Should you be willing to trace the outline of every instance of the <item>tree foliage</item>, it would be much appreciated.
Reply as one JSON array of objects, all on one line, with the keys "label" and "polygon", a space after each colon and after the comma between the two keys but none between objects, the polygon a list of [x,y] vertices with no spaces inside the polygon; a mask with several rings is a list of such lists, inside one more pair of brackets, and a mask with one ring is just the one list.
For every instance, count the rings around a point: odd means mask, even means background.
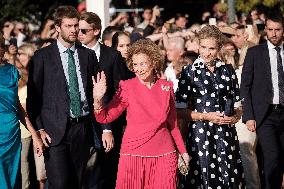
[{"label": "tree foliage", "polygon": [[[17,20],[29,20],[31,23],[36,17],[40,16],[39,7],[39,3],[33,3],[32,1],[28,0],[1,0],[0,3],[0,20],[1,24],[4,20],[10,19]],[[40,2],[40,0],[39,1],[36,2]]]},{"label": "tree foliage", "polygon": [[278,4],[280,3],[281,6],[283,6],[283,0],[236,0],[236,6],[235,6],[237,11],[239,11],[247,13],[255,6],[258,4],[262,4],[267,7],[273,7]]},{"label": "tree foliage", "polygon": [[27,21],[31,23],[36,23],[40,20],[42,22],[45,18],[46,14],[48,14],[59,5],[71,5],[76,7],[78,3],[78,0],[0,0],[0,24],[4,22],[2,21],[9,20],[18,20]]}]

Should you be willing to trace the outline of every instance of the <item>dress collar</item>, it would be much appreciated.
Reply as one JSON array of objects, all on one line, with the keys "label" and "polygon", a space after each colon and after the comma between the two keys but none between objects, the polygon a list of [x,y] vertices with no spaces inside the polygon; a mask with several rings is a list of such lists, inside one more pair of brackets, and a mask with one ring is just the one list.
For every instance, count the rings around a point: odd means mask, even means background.
[{"label": "dress collar", "polygon": [[[204,61],[200,56],[194,61],[193,66],[195,68],[205,68],[206,66],[204,63]],[[216,68],[221,67],[219,66],[225,65],[225,63],[219,59],[215,59],[214,61],[216,61]]]}]

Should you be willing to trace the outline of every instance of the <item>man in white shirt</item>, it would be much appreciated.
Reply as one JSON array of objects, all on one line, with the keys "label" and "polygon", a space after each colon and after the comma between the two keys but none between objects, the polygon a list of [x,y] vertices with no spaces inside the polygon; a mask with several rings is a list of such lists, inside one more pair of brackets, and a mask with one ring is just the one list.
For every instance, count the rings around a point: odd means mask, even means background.
[{"label": "man in white shirt", "polygon": [[[101,20],[97,14],[90,12],[86,12],[81,15],[79,22],[79,33],[78,38],[81,43],[86,47],[95,51],[99,64],[100,69],[103,70],[106,75],[107,79],[107,90],[106,94],[104,98],[104,103],[107,104],[112,98],[125,71],[126,67],[123,63],[122,58],[119,52],[110,47],[105,46],[98,41],[100,37],[101,33]],[[122,135],[122,125],[117,125],[116,121],[110,124],[101,124],[97,123],[98,127],[102,127],[102,144],[105,150],[106,154],[100,149],[91,149],[91,157],[89,160],[87,167],[87,173],[85,187],[88,188],[96,188],[100,182],[100,187],[105,188],[114,188],[116,177],[117,168],[119,153],[120,146]],[[102,166],[101,170],[98,166]]]},{"label": "man in white shirt", "polygon": [[246,125],[249,131],[254,132],[256,131],[262,150],[264,165],[263,169],[264,175],[264,189],[280,189],[281,185],[284,165],[283,161],[284,147],[284,84],[283,55],[283,24],[284,20],[281,14],[274,13],[267,15],[266,23],[267,43],[256,46],[249,49],[246,56],[242,73],[241,88],[241,95],[244,99],[244,108],[243,121]]}]

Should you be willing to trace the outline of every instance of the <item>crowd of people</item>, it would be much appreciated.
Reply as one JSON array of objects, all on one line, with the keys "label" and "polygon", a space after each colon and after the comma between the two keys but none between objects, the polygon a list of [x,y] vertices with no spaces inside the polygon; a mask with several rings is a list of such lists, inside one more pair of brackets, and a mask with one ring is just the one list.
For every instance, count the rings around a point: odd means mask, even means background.
[{"label": "crowd of people", "polygon": [[[281,189],[284,185],[284,88],[283,49],[284,17],[279,11],[254,8],[247,17],[236,18],[235,22],[228,23],[226,14],[214,9],[215,13],[203,12],[202,23],[196,23],[188,27],[187,23],[190,18],[185,14],[178,13],[175,18],[164,21],[158,6],[144,8],[141,23],[131,24],[129,15],[124,12],[119,14],[111,21],[109,26],[102,30],[101,19],[96,13],[83,11],[79,12],[73,6],[59,6],[44,23],[41,32],[31,31],[28,24],[20,21],[7,20],[2,27],[0,40],[0,189],[31,188],[30,171],[36,171],[37,188],[64,189],[68,188],[81,189],[176,189],[202,188],[211,189],[235,189],[239,188],[258,189]],[[35,169],[30,164],[29,154],[33,154]]]}]

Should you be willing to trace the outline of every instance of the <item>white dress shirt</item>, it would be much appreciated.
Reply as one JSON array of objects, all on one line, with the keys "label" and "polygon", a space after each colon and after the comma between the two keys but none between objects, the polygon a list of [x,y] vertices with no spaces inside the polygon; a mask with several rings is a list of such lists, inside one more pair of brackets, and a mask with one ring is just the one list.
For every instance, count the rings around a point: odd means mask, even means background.
[{"label": "white dress shirt", "polygon": [[98,41],[93,47],[89,47],[83,44],[82,45],[87,48],[95,51],[96,56],[98,61],[100,60],[100,44]]},{"label": "white dress shirt", "polygon": [[[81,98],[81,104],[82,116],[88,115],[89,113],[89,109],[85,91],[83,85],[81,74],[79,61],[77,49],[75,48],[75,44],[70,48],[74,53],[74,58],[75,62],[76,70],[78,81],[79,90]],[[57,46],[58,46],[62,64],[64,72],[68,85],[69,85],[69,81],[68,66],[68,53],[66,52],[67,48],[62,45],[58,39],[57,41]],[[71,117],[74,117],[71,110],[70,109],[70,113]]]},{"label": "white dress shirt", "polygon": [[[273,95],[273,99],[272,104],[279,104],[279,90],[278,79],[277,62],[277,51],[275,49],[276,46],[275,46],[269,41],[267,42],[268,46],[270,61],[271,69],[272,79]],[[280,52],[282,60],[282,66],[283,64],[283,45],[280,45],[281,50]]]},{"label": "white dress shirt", "polygon": [[169,81],[173,82],[173,87],[175,93],[178,87],[178,81],[179,81],[176,77],[175,70],[174,72],[173,64],[171,63],[169,64],[168,65],[165,71],[165,75],[167,79],[167,81]]}]

